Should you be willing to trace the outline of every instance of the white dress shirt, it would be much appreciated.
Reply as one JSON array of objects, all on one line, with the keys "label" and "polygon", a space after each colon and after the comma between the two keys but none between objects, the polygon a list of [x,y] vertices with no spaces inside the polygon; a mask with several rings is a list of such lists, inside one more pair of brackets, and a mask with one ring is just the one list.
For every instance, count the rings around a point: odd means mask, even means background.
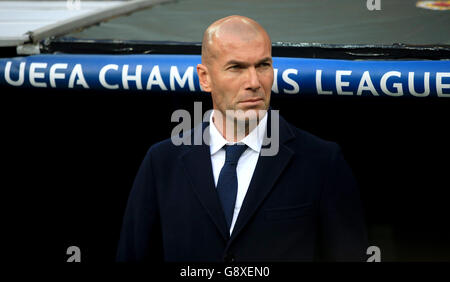
[{"label": "white dress shirt", "polygon": [[[236,200],[232,222],[230,228],[230,236],[233,229],[243,202],[256,166],[261,148],[267,124],[267,112],[257,126],[244,138],[239,143],[245,143],[248,147],[241,156],[238,162],[237,167],[238,188]],[[218,130],[213,122],[213,111],[210,117],[210,124],[209,128],[210,138],[210,150],[213,174],[216,187],[217,185],[220,172],[225,162],[225,149],[222,147],[227,144],[230,145],[237,143],[234,142],[227,141]]]}]

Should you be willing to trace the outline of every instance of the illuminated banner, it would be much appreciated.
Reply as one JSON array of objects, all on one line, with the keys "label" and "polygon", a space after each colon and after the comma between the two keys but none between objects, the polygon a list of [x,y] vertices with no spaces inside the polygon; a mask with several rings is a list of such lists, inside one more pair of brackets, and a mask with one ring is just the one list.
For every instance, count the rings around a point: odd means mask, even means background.
[{"label": "illuminated banner", "polygon": [[[196,70],[196,66],[201,60],[199,55],[36,55],[34,56],[0,59],[0,85],[8,85],[18,87],[77,88],[111,90],[135,90],[144,91],[150,94],[154,91],[161,92],[201,92]],[[274,71],[275,77],[272,91],[275,95],[332,96],[372,96],[413,97],[450,97],[450,61],[355,61],[320,59],[274,58]]]}]

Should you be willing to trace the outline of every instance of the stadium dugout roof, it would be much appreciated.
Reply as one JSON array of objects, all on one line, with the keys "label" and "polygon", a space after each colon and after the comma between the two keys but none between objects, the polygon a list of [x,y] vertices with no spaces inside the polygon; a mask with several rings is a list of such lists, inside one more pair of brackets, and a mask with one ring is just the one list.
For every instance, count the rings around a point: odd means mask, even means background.
[{"label": "stadium dugout roof", "polygon": [[[274,43],[274,55],[331,58],[357,58],[444,59],[449,57],[450,31],[450,1],[382,0],[377,1],[333,0],[302,1],[292,0],[279,1],[267,0],[254,1],[250,0],[232,1],[210,0],[177,0],[91,1],[76,0],[58,1],[0,1],[0,46],[19,46],[18,53],[83,53],[126,54],[141,53],[198,54],[202,34],[205,28],[216,19],[233,14],[241,14],[255,19],[267,29]],[[26,49],[27,43],[31,43],[34,48]]]},{"label": "stadium dugout roof", "polygon": [[282,1],[264,0],[248,0],[234,1],[212,0],[180,0],[138,11],[132,15],[113,19],[82,31],[69,34],[66,36],[81,39],[106,39],[159,41],[199,42],[205,28],[211,23],[219,18],[234,14],[241,14],[255,19],[268,30],[273,42],[340,44],[381,44],[388,45],[396,43],[419,45],[435,45],[450,44],[450,10],[435,10],[425,9],[417,6],[418,0],[380,0],[382,10],[368,10],[366,0],[322,0],[310,1],[286,0]]}]

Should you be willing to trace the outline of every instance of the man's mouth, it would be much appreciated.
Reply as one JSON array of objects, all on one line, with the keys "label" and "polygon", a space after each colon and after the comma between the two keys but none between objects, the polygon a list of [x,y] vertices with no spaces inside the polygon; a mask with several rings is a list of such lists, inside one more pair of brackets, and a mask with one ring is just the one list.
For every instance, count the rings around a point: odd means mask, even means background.
[{"label": "man's mouth", "polygon": [[262,98],[250,98],[252,99],[247,99],[240,102],[241,103],[256,103],[263,100]]}]

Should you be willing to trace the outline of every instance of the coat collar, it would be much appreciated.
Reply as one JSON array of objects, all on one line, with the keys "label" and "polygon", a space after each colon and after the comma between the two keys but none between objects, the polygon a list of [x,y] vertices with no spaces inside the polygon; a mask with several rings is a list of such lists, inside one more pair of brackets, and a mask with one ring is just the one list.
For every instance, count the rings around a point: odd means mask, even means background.
[{"label": "coat collar", "polygon": [[[267,119],[268,114],[265,114],[259,123],[246,137],[238,142],[243,143],[256,152],[260,153],[267,124]],[[218,130],[213,122],[213,111],[212,111],[209,119],[209,123],[210,147],[210,152],[212,156],[219,151],[225,144],[233,144],[226,140]]]}]

